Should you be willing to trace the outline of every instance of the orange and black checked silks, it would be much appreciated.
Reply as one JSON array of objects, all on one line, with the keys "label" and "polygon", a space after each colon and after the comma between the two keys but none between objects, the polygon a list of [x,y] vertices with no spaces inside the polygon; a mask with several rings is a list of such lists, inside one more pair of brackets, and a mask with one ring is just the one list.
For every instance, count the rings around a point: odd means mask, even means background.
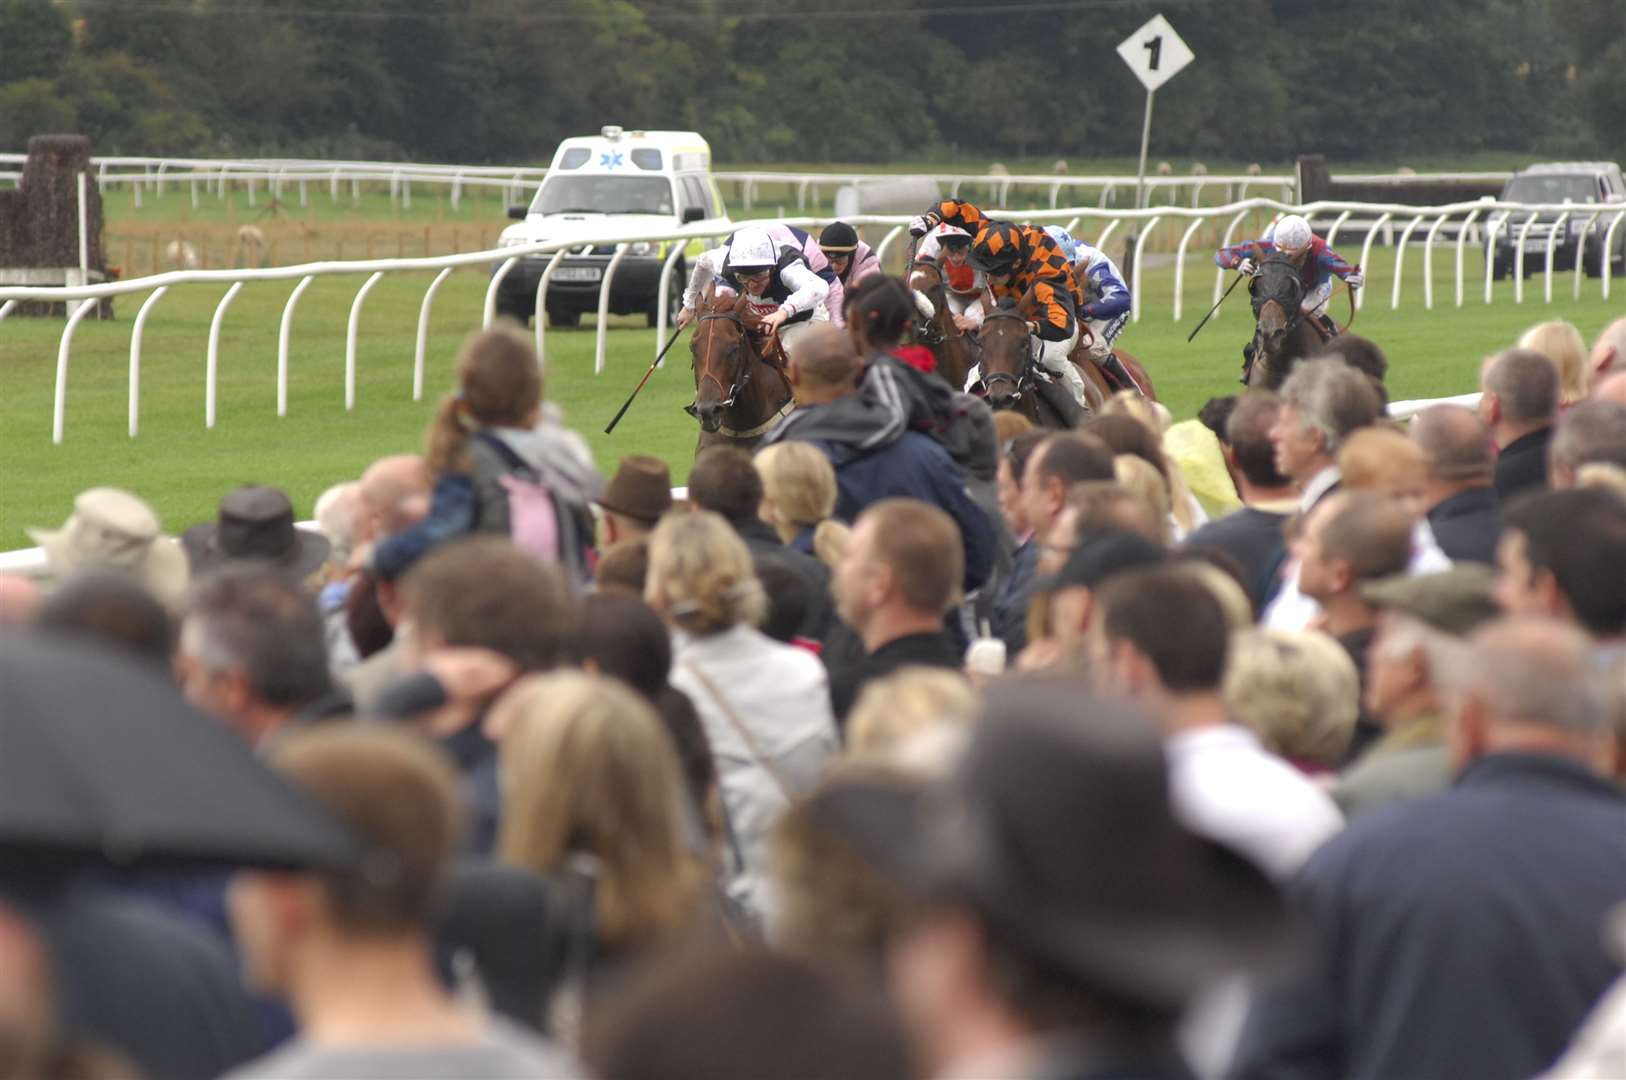
[{"label": "orange and black checked silks", "polygon": [[[1019,299],[1032,287],[1042,338],[1064,339],[1073,332],[1076,312],[1082,309],[1086,301],[1074,276],[1071,261],[1053,238],[1041,228],[1025,224],[1013,225],[1019,244],[1014,273],[1003,285],[989,285],[996,300],[1008,297]],[[943,222],[971,233],[979,244],[984,241],[983,231],[994,225],[1006,225],[988,217],[971,203],[951,198],[932,208]]]}]

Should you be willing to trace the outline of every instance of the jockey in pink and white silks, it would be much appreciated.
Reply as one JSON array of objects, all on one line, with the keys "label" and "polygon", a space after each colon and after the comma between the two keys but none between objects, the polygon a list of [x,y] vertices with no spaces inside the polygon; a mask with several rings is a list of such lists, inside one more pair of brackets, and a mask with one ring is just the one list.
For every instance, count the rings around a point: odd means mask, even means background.
[{"label": "jockey in pink and white silks", "polygon": [[857,231],[848,223],[836,221],[825,227],[818,238],[818,246],[828,261],[835,278],[826,304],[831,321],[838,326],[845,326],[845,292],[850,291],[866,278],[881,272],[879,259],[869,246],[859,238]]},{"label": "jockey in pink and white silks", "polygon": [[785,348],[813,321],[828,319],[826,305],[832,295],[833,272],[813,237],[801,230],[782,225],[744,227],[731,234],[720,247],[706,251],[696,258],[676,322],[680,329],[695,319],[695,305],[713,279],[746,297],[750,312],[761,320],[761,332],[776,331]]},{"label": "jockey in pink and white silks", "polygon": [[1364,276],[1359,267],[1351,266],[1321,238],[1314,235],[1308,221],[1300,215],[1289,214],[1280,218],[1261,240],[1244,242],[1220,249],[1214,258],[1218,266],[1251,274],[1255,268],[1253,257],[1256,248],[1259,252],[1281,251],[1297,265],[1304,290],[1301,311],[1319,321],[1329,337],[1337,334],[1336,326],[1332,325],[1326,311],[1333,288],[1333,277],[1341,279],[1353,290],[1364,285]]},{"label": "jockey in pink and white silks", "polygon": [[984,304],[988,294],[986,274],[970,265],[969,258],[973,238],[970,233],[953,225],[940,223],[922,238],[916,252],[916,260],[935,263],[943,278],[947,302],[956,327],[963,332],[972,332],[979,328],[986,313]]}]

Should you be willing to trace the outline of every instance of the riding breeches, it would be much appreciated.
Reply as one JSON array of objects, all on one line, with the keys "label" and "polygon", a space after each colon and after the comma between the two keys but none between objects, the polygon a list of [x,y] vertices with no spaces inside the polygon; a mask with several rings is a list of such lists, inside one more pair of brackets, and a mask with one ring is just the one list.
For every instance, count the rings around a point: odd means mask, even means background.
[{"label": "riding breeches", "polygon": [[981,294],[961,294],[945,290],[945,296],[950,312],[955,315],[971,319],[976,327],[981,325],[985,314]]},{"label": "riding breeches", "polygon": [[1128,321],[1128,314],[1123,314],[1107,320],[1086,320],[1085,324],[1093,335],[1088,348],[1088,354],[1091,359],[1097,361],[1104,360],[1112,353],[1113,345],[1122,332]]},{"label": "riding breeches", "polygon": [[806,332],[808,328],[819,323],[828,321],[828,315],[822,304],[816,310],[812,318],[804,321],[784,324],[778,329],[778,336],[781,344],[787,352],[792,348],[794,342]]},{"label": "riding breeches", "polygon": [[1072,333],[1067,339],[1052,341],[1033,336],[1030,340],[1034,343],[1036,362],[1047,371],[1062,378],[1075,398],[1081,402],[1085,401],[1085,389],[1083,376],[1069,358],[1080,337],[1080,332],[1076,325]]}]

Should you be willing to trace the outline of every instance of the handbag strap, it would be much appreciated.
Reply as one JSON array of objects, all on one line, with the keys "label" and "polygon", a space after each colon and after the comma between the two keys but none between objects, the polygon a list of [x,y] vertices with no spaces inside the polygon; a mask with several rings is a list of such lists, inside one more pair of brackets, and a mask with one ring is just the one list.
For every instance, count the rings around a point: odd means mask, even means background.
[{"label": "handbag strap", "polygon": [[691,673],[717,705],[728,722],[741,737],[753,758],[766,770],[788,802],[795,802],[790,786],[771,760],[762,751],[755,738],[712,680],[701,671],[698,666],[688,661],[682,661],[682,666]]}]

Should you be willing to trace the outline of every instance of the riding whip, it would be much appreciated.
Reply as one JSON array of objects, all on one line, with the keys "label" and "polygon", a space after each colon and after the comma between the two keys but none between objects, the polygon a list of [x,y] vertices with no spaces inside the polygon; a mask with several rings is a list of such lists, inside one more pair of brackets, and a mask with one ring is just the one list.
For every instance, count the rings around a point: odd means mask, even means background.
[{"label": "riding whip", "polygon": [[652,375],[681,332],[684,327],[678,327],[673,332],[629,397],[604,430],[606,435],[610,434],[628,410],[633,401]]},{"label": "riding whip", "polygon": [[1188,344],[1192,341],[1196,335],[1218,310],[1238,284],[1248,276],[1244,274],[1239,274],[1218,301],[1197,325],[1188,337]]}]

